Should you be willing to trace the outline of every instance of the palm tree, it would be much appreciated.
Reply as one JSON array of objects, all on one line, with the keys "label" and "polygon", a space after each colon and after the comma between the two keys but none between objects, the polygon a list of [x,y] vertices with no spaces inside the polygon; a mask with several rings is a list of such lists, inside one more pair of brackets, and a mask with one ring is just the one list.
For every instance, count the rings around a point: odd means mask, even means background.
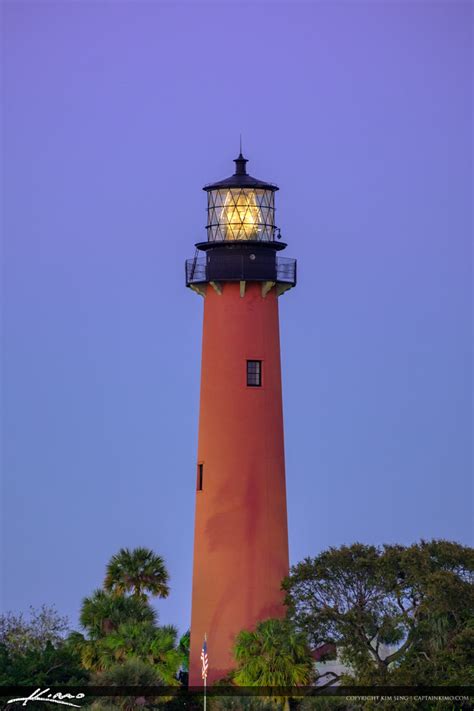
[{"label": "palm tree", "polygon": [[119,552],[112,557],[107,567],[104,585],[105,590],[119,594],[131,593],[134,597],[147,599],[147,594],[164,598],[169,595],[169,577],[163,558],[147,548],[136,548],[132,550],[123,547]]},{"label": "palm tree", "polygon": [[89,597],[83,599],[80,615],[80,622],[82,627],[87,630],[91,639],[98,639],[105,636],[118,628],[120,624],[128,622],[145,623],[155,623],[157,616],[155,611],[144,598],[130,597],[120,594],[112,594],[101,589],[98,589]]},{"label": "palm tree", "polygon": [[117,666],[126,664],[129,659],[138,659],[144,663],[148,663],[146,652],[149,645],[152,632],[155,628],[148,623],[127,623],[121,625],[106,636],[96,640],[90,640],[82,647],[81,654],[82,663],[86,670],[104,673]]},{"label": "palm tree", "polygon": [[[237,636],[234,651],[237,667],[234,673],[234,682],[239,686],[274,686],[287,687],[309,685],[313,679],[314,671],[313,659],[305,635],[295,630],[287,620],[275,619],[268,619],[258,624],[255,631],[243,631]],[[285,702],[285,707],[289,708],[289,702],[287,698],[281,698],[280,702]]]},{"label": "palm tree", "polygon": [[189,670],[190,641],[190,631],[189,629],[179,638],[178,648],[180,652],[181,656],[181,666],[183,671],[187,673]]},{"label": "palm tree", "polygon": [[179,648],[177,640],[177,629],[172,625],[165,625],[156,628],[150,645],[150,653],[148,659],[156,668],[163,678],[166,684],[170,686],[179,685],[178,678],[178,672],[182,662],[182,654]]},{"label": "palm tree", "polygon": [[182,661],[182,655],[177,645],[177,629],[170,625],[158,627],[149,622],[128,622],[120,625],[104,637],[84,642],[80,648],[82,664],[87,670],[101,673],[109,670],[132,659],[139,660],[157,671],[168,686],[178,685],[177,674]]}]

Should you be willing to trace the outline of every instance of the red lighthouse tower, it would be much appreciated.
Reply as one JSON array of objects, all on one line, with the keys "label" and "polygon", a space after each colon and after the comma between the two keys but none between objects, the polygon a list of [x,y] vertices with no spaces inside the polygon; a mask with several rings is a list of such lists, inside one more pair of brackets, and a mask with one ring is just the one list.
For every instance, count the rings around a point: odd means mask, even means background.
[{"label": "red lighthouse tower", "polygon": [[236,161],[235,175],[204,188],[208,197],[207,241],[196,244],[196,258],[186,261],[186,284],[204,297],[204,307],[199,432],[197,468],[191,635],[190,686],[202,685],[200,654],[205,634],[207,638],[209,661],[208,684],[221,678],[234,667],[232,648],[236,636],[242,629],[252,629],[261,620],[285,615],[280,584],[289,569],[279,332],[278,296],[296,284],[296,260],[280,257],[278,253],[285,248],[274,222],[276,186],[256,179],[246,173],[246,158],[240,154]]}]

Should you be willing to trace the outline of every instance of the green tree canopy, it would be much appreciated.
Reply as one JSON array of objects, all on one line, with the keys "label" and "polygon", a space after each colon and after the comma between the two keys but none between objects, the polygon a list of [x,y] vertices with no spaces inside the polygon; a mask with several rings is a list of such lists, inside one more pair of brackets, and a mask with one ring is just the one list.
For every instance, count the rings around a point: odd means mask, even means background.
[{"label": "green tree canopy", "polygon": [[91,597],[84,599],[80,617],[81,623],[88,633],[88,639],[77,633],[71,634],[71,642],[80,655],[84,669],[96,672],[105,672],[120,664],[124,664],[131,659],[137,659],[155,669],[168,685],[178,684],[176,676],[183,660],[183,654],[178,645],[176,628],[170,625],[158,627],[156,612],[146,600],[141,597],[120,595],[97,589]]},{"label": "green tree canopy", "polygon": [[122,624],[129,622],[152,623],[156,622],[156,612],[146,600],[140,597],[128,596],[121,594],[114,594],[97,588],[92,595],[83,599],[80,615],[80,624],[88,633],[91,639],[98,639],[115,630]]},{"label": "green tree canopy", "polygon": [[0,644],[4,645],[9,652],[16,654],[31,651],[40,651],[45,648],[48,641],[54,645],[60,642],[64,637],[69,628],[68,618],[60,615],[54,606],[43,605],[38,608],[30,607],[27,619],[22,613],[18,614],[8,612],[0,615]]},{"label": "green tree canopy", "polygon": [[48,640],[43,648],[32,648],[19,652],[8,650],[4,645],[0,644],[0,686],[12,685],[19,686],[38,685],[44,687],[63,684],[76,685],[87,683],[89,675],[82,665],[79,653],[65,641],[61,641],[54,644]]},{"label": "green tree canopy", "polygon": [[[133,686],[142,687],[163,685],[164,681],[158,670],[138,658],[130,657],[122,663],[113,665],[105,671],[93,675],[91,684],[99,686]],[[96,700],[92,706],[92,711],[112,711],[116,709],[127,711],[156,708],[156,702],[161,699],[139,696],[118,696],[105,700]]]},{"label": "green tree canopy", "polygon": [[68,684],[83,683],[88,679],[88,672],[82,667],[79,653],[65,636],[69,626],[67,617],[61,616],[54,607],[44,605],[39,608],[30,607],[28,616],[11,612],[0,615],[0,685],[31,685],[36,684],[44,686],[66,683]]},{"label": "green tree canopy", "polygon": [[386,545],[381,548],[358,543],[328,550],[293,567],[283,584],[290,616],[298,628],[306,633],[314,647],[329,642],[336,643],[342,652],[342,658],[352,670],[354,679],[362,683],[423,683],[445,683],[453,678],[448,666],[456,659],[462,659],[463,671],[457,673],[457,682],[469,681],[466,652],[472,633],[470,625],[474,615],[474,550],[456,543],[440,540],[415,544],[411,546]]},{"label": "green tree canopy", "polygon": [[87,641],[80,647],[83,665],[87,669],[99,672],[107,671],[119,664],[123,664],[130,659],[138,659],[152,666],[169,685],[177,685],[176,675],[181,664],[182,656],[177,646],[177,630],[172,626],[157,627],[152,623],[143,622],[139,623],[130,622],[122,625],[101,639]]},{"label": "green tree canopy", "polygon": [[189,668],[190,644],[190,631],[189,629],[179,638],[178,648],[180,652],[181,656],[181,666],[183,671],[188,672]]},{"label": "green tree canopy", "polygon": [[233,675],[233,680],[237,685],[246,686],[288,686],[307,685],[311,682],[313,675],[313,659],[305,635],[295,629],[287,620],[275,619],[269,619],[259,623],[254,631],[243,631],[237,636],[234,651],[237,667]]}]

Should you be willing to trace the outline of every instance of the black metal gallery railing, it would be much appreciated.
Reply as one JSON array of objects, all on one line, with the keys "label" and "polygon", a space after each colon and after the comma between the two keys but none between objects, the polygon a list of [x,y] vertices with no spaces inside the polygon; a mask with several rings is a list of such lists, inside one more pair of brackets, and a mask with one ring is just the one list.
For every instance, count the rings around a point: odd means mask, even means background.
[{"label": "black metal gallery railing", "polygon": [[273,254],[266,255],[262,258],[256,258],[252,255],[240,255],[234,254],[227,256],[220,256],[208,254],[204,257],[198,257],[186,260],[185,266],[186,274],[186,285],[216,281],[270,281],[286,283],[296,285],[297,265],[296,259],[283,257],[277,257]]}]

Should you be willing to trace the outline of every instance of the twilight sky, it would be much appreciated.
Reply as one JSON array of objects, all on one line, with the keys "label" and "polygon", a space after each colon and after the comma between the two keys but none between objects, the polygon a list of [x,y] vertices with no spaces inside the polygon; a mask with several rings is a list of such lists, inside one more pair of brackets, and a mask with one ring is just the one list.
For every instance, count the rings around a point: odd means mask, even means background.
[{"label": "twilight sky", "polygon": [[186,629],[189,625],[200,363],[202,299],[184,286],[184,261],[205,236],[205,197],[201,185],[231,174],[241,132],[250,174],[278,184],[277,215],[289,256],[298,258],[299,285],[280,299],[290,550],[293,564],[332,545],[414,541],[435,536],[471,543],[471,379],[472,5],[467,2],[331,2],[193,3],[3,0],[4,234],[3,301],[3,610],[25,611],[29,605],[54,604],[76,624],[81,599],[101,583],[107,559],[121,547],[149,546],[164,556],[171,574],[171,596],[157,603],[161,621]]}]

